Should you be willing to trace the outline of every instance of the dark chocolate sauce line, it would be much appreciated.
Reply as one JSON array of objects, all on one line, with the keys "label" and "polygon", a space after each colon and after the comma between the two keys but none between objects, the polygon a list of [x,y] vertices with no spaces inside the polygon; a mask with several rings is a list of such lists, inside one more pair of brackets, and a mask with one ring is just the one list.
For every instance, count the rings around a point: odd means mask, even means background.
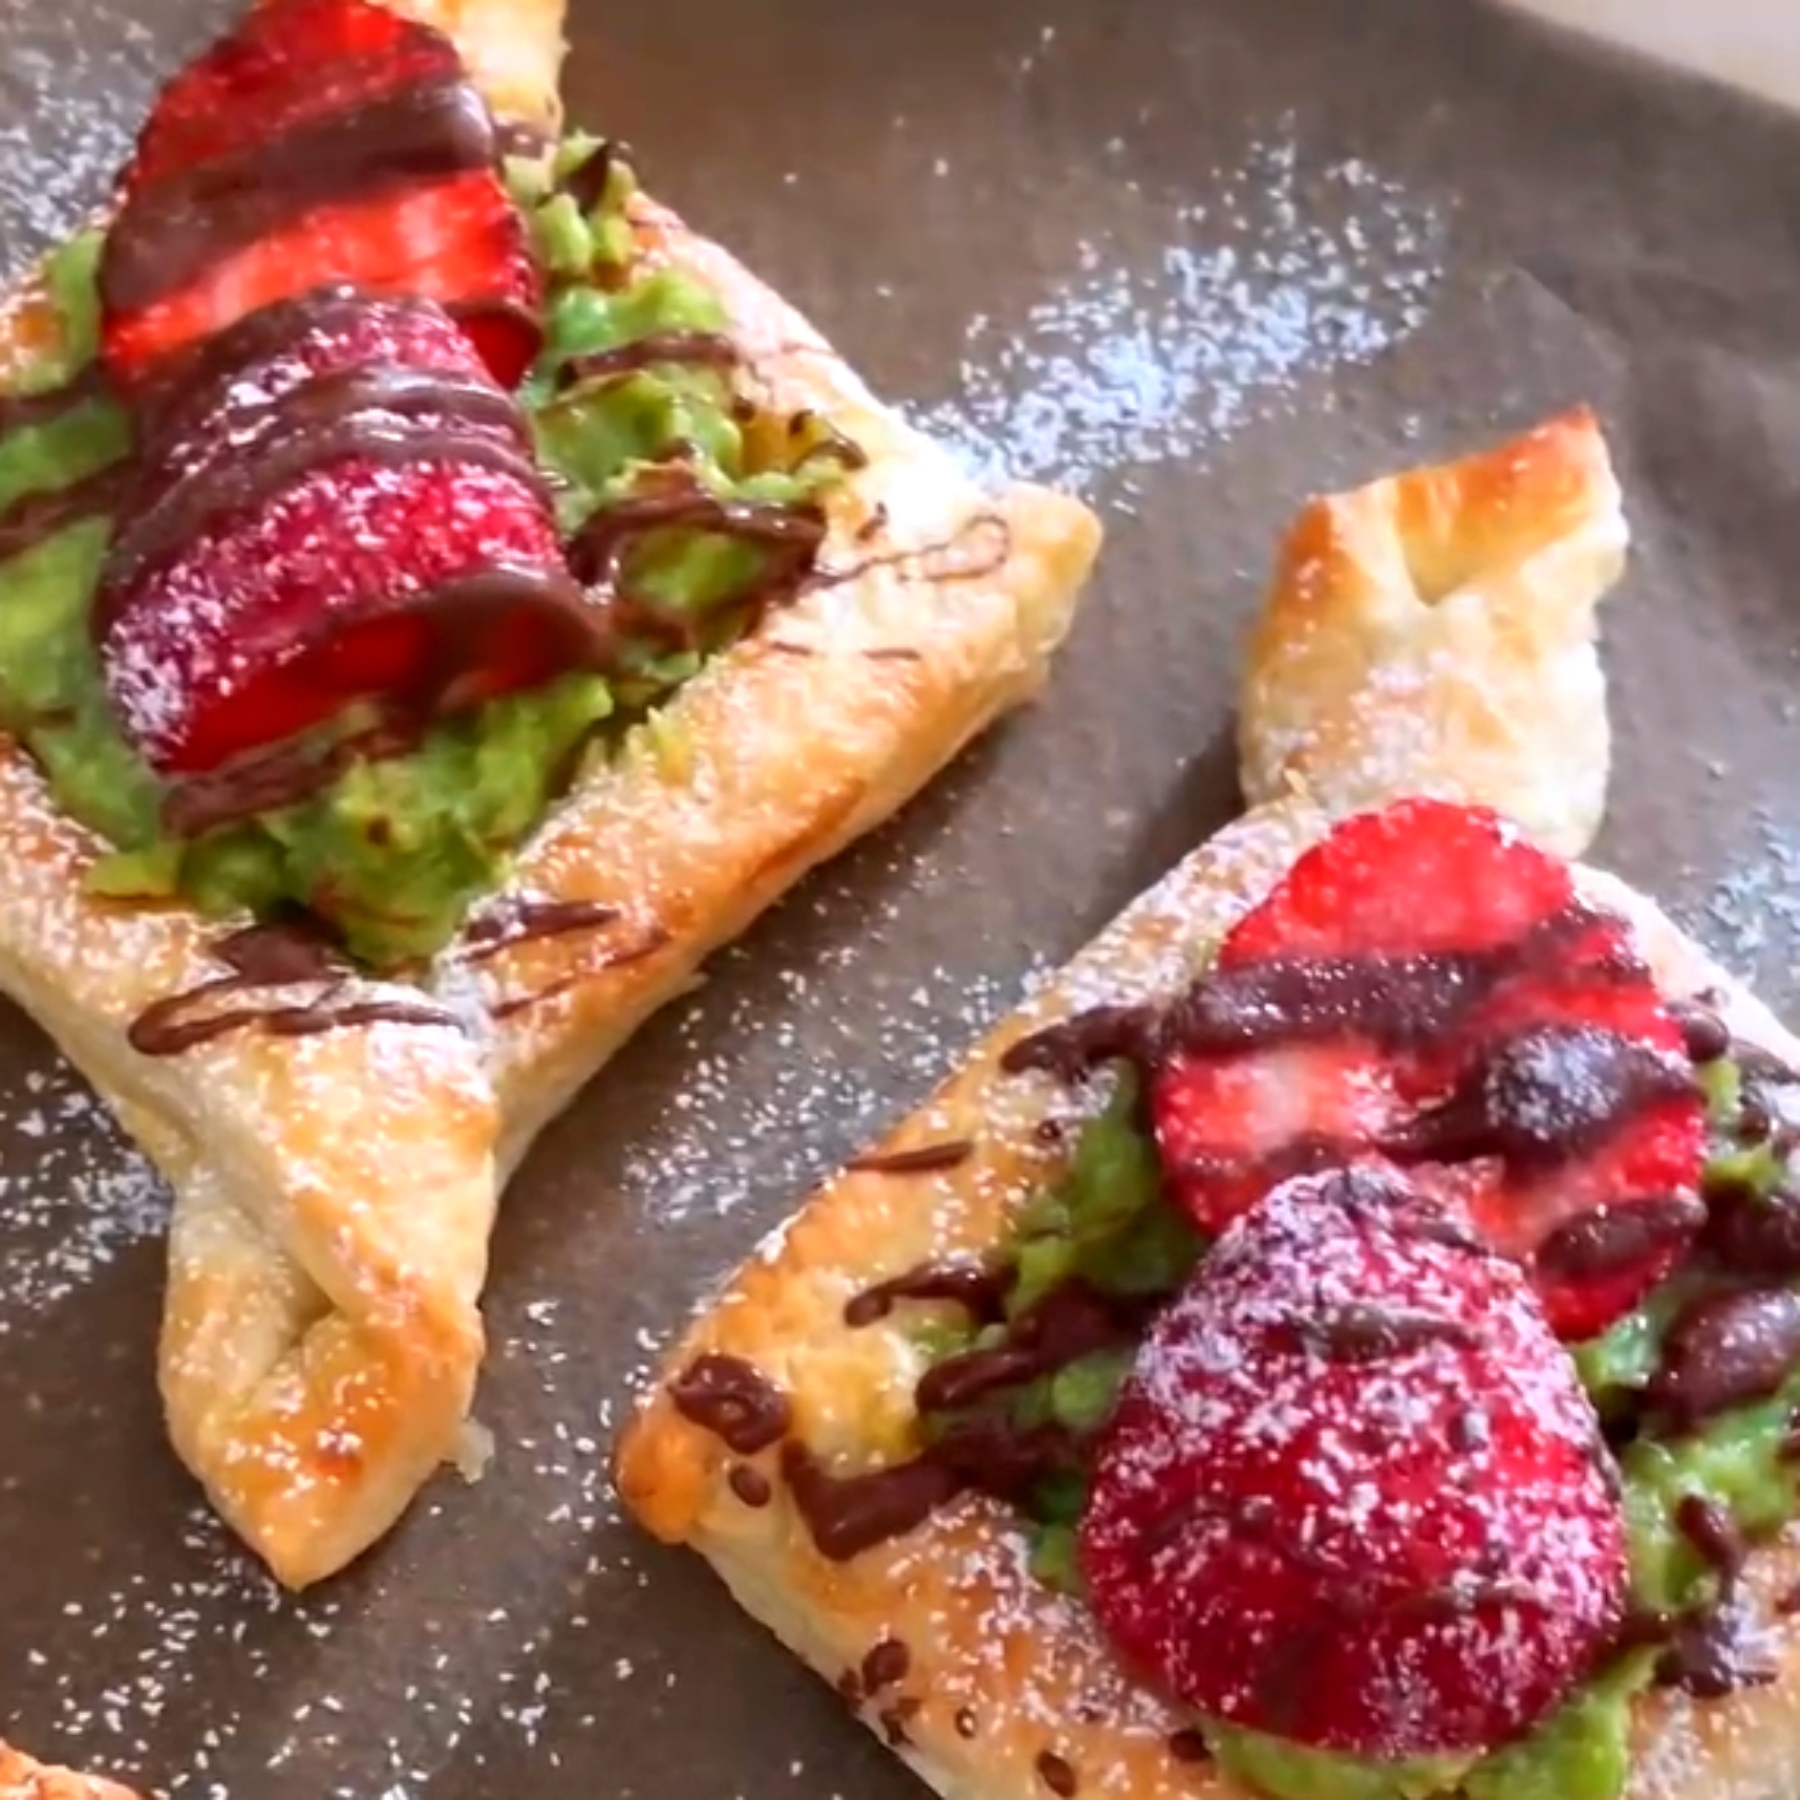
[{"label": "dark chocolate sauce line", "polygon": [[648,927],[632,942],[607,948],[597,955],[585,959],[577,969],[540,989],[503,998],[490,1006],[490,1017],[497,1022],[504,1022],[567,995],[595,977],[647,959],[667,947],[671,940],[669,931],[659,924]]},{"label": "dark chocolate sauce line", "polygon": [[1092,1353],[1134,1343],[1142,1319],[1129,1317],[1077,1279],[1067,1281],[1011,1322],[1005,1342],[945,1358],[926,1371],[916,1387],[916,1405],[921,1414],[957,1412],[990,1393],[1052,1374]]},{"label": "dark chocolate sauce line", "polygon": [[221,825],[293,805],[333,784],[353,763],[405,753],[417,744],[426,722],[391,719],[327,745],[290,741],[203,775],[188,778],[168,788],[160,805],[160,823],[172,837],[197,837]]},{"label": "dark chocolate sauce line", "polygon": [[[577,531],[568,549],[575,575],[599,593],[620,628],[643,634],[677,649],[694,648],[707,621],[730,613],[757,612],[797,591],[826,534],[825,514],[813,505],[789,506],[718,499],[681,473],[675,482],[607,505]],[[703,615],[669,608],[632,586],[630,564],[634,551],[649,537],[668,529],[685,529],[729,537],[767,552],[762,566],[739,591],[717,597]]]},{"label": "dark chocolate sauce line", "polygon": [[[139,1055],[173,1057],[237,1031],[254,1028],[276,1037],[300,1037],[380,1023],[460,1028],[454,1016],[429,1002],[386,997],[360,998],[349,970],[311,935],[292,926],[272,925],[248,928],[221,941],[210,953],[232,972],[152,1004],[131,1023],[127,1039]],[[325,991],[302,1003],[265,1003],[239,1007],[218,1005],[242,994],[324,982]]]},{"label": "dark chocolate sauce line", "polygon": [[1364,1363],[1397,1357],[1438,1345],[1465,1346],[1475,1342],[1476,1335],[1466,1321],[1418,1309],[1369,1303],[1350,1303],[1296,1321],[1297,1333],[1329,1362]]},{"label": "dark chocolate sauce line", "polygon": [[297,221],[315,207],[351,198],[363,201],[391,188],[493,167],[497,159],[494,125],[486,104],[465,80],[431,79],[347,109],[333,108],[273,139],[155,180],[132,195],[109,232],[99,271],[101,295],[109,312],[135,312],[181,290],[222,259]]},{"label": "dark chocolate sauce line", "polygon": [[527,608],[542,628],[552,633],[555,664],[568,669],[605,667],[611,651],[603,620],[579,586],[561,571],[496,565],[444,582],[425,594],[391,605],[382,616],[389,619],[418,618],[432,633],[430,652],[421,659],[411,689],[382,696],[383,718],[372,730],[323,749],[289,742],[168,789],[162,805],[162,824],[172,835],[189,836],[303,799],[325,788],[358,758],[394,754],[419,741],[434,719],[452,708],[454,682],[466,664],[466,647],[474,636],[500,628]]},{"label": "dark chocolate sauce line", "polygon": [[[134,408],[147,451],[153,452],[162,439],[190,435],[193,425],[211,416],[224,402],[246,366],[262,362],[303,335],[334,336],[352,331],[366,320],[373,299],[367,290],[337,282],[278,300],[245,315],[187,349],[158,371],[151,388],[134,396]],[[436,315],[435,303],[420,296],[383,293],[378,302],[382,310],[428,321]]]},{"label": "dark chocolate sauce line", "polygon": [[569,358],[557,377],[559,391],[581,386],[608,384],[660,365],[681,365],[731,371],[742,363],[742,352],[732,340],[720,333],[688,330],[672,330],[653,333],[601,351]]},{"label": "dark chocolate sauce line", "polygon": [[[815,591],[852,583],[875,571],[893,570],[901,580],[956,582],[986,579],[1007,565],[1014,551],[1011,525],[998,514],[983,514],[949,539],[916,549],[891,551],[860,558],[846,564],[817,566],[806,579],[806,590]],[[977,538],[990,539],[990,548],[961,562],[954,555]]]},{"label": "dark chocolate sauce line", "polygon": [[964,1478],[954,1470],[924,1457],[876,1472],[844,1477],[833,1476],[804,1446],[790,1441],[782,1447],[782,1475],[817,1550],[830,1561],[846,1562],[883,1543],[909,1534],[965,1489]]},{"label": "dark chocolate sauce line", "polygon": [[1555,1281],[1587,1282],[1641,1265],[1652,1254],[1691,1240],[1708,1220],[1708,1208],[1697,1196],[1677,1193],[1662,1197],[1622,1201],[1586,1212],[1554,1229],[1539,1247],[1535,1259],[1538,1270]]},{"label": "dark chocolate sauce line", "polygon": [[1538,1025],[1486,1047],[1460,1087],[1442,1101],[1415,1114],[1401,1130],[1377,1142],[1376,1148],[1396,1163],[1465,1161],[1498,1156],[1514,1171],[1530,1176],[1551,1170],[1592,1152],[1625,1122],[1662,1103],[1695,1092],[1689,1063],[1612,1031],[1585,1025]]},{"label": "dark chocolate sauce line", "polygon": [[941,1172],[959,1167],[974,1155],[976,1147],[971,1139],[962,1138],[885,1153],[871,1153],[851,1158],[847,1166],[851,1171],[900,1175]]},{"label": "dark chocolate sauce line", "polygon": [[1675,1435],[1684,1435],[1728,1411],[1772,1397],[1800,1364],[1800,1295],[1786,1288],[1732,1291],[1703,1295],[1678,1314],[1665,1333],[1661,1359],[1646,1395],[1654,1408],[1665,1416]]},{"label": "dark chocolate sauce line", "polygon": [[634,165],[636,160],[629,146],[621,141],[608,139],[602,142],[581,166],[562,180],[561,187],[575,202],[583,215],[592,214],[604,201],[615,167]]},{"label": "dark chocolate sauce line", "polygon": [[624,915],[616,905],[588,900],[521,900],[507,901],[472,922],[462,940],[461,961],[470,964],[485,962],[525,944],[589,933],[618,923]]},{"label": "dark chocolate sauce line", "polygon": [[845,1304],[844,1321],[852,1329],[866,1328],[890,1316],[896,1304],[905,1301],[954,1304],[961,1307],[977,1324],[988,1324],[1004,1316],[1004,1297],[1011,1278],[1006,1272],[988,1269],[979,1263],[948,1263],[922,1265],[864,1290]]},{"label": "dark chocolate sauce line", "polygon": [[26,494],[0,510],[0,563],[23,556],[69,528],[110,514],[118,505],[132,474],[129,462],[120,462],[103,468],[66,487]]},{"label": "dark chocolate sauce line", "polygon": [[437,371],[368,365],[307,380],[272,402],[226,409],[218,424],[219,448],[203,466],[135,493],[132,519],[111,548],[105,585],[120,592],[232,514],[253,509],[301,478],[342,459],[368,459],[388,466],[442,459],[510,476],[549,504],[548,488],[531,452],[523,416],[512,399],[493,386]]},{"label": "dark chocolate sauce line", "polygon": [[0,437],[53,424],[91,402],[106,397],[112,392],[104,367],[95,361],[67,382],[55,388],[32,394],[0,393]]}]

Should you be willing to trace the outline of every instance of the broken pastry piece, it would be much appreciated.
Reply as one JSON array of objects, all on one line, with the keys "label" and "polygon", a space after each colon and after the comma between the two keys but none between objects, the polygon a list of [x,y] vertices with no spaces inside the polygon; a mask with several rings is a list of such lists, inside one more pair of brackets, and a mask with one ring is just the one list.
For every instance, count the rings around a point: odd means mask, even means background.
[{"label": "broken pastry piece", "polygon": [[647,197],[617,146],[559,132],[560,4],[457,0],[386,10],[362,0],[268,0],[168,84],[142,131],[107,222],[73,241],[0,313],[0,984],[44,1025],[156,1161],[176,1192],[160,1376],[172,1442],[230,1525],[292,1587],[330,1576],[385,1533],[435,1469],[463,1453],[484,1338],[478,1309],[497,1194],[535,1135],[636,1028],[797,879],[899,809],[991,721],[1039,689],[1099,545],[1086,508],[1031,486],[986,495],[872,397],[811,327],[730,258]]},{"label": "broken pastry piece", "polygon": [[1543,693],[1600,692],[1594,609],[1619,568],[1627,532],[1598,426],[1579,411],[1488,454],[1309,507],[1282,556],[1249,671],[1245,760],[1280,791],[1203,845],[985,1043],[924,1108],[824,1188],[731,1280],[672,1352],[615,1453],[619,1491],[649,1532],[689,1547],[937,1791],[954,1800],[1272,1796],[1279,1800],[1579,1800],[1786,1793],[1800,1677],[1800,1630],[1783,1620],[1798,1576],[1793,1421],[1800,1396],[1799,1042],[1643,897],[1570,860],[1597,823],[1605,733],[1565,732]]}]

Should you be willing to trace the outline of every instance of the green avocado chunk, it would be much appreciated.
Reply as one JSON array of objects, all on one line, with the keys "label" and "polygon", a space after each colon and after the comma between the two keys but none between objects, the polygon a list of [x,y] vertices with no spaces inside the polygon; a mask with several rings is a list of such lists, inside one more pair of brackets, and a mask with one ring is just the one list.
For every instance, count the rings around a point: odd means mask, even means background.
[{"label": "green avocado chunk", "polygon": [[[353,957],[382,970],[427,959],[454,936],[472,903],[505,880],[513,857],[586,757],[606,756],[619,731],[652,712],[743,632],[767,552],[731,534],[680,523],[639,536],[628,570],[632,589],[680,628],[624,637],[607,676],[573,672],[436,723],[406,755],[352,761],[339,777],[301,802],[185,840],[162,829],[163,787],[118,731],[105,694],[87,622],[111,530],[104,516],[81,517],[0,566],[0,728],[25,741],[63,810],[111,847],[91,866],[90,890],[124,902],[181,898],[210,916],[304,908],[332,929]],[[510,164],[516,200],[529,212],[552,289],[543,354],[521,392],[542,464],[560,479],[559,523],[570,534],[665,471],[675,455],[709,497],[788,508],[812,503],[843,473],[807,420],[767,419],[740,405],[725,362],[656,361],[621,378],[582,379],[571,362],[674,333],[721,333],[727,321],[717,298],[687,274],[638,267],[626,206],[636,187],[627,164],[613,156],[604,193],[590,215],[552,184],[603,152],[593,139],[569,139],[552,165]],[[99,397],[0,439],[0,510],[69,488],[129,454],[130,424],[119,406]],[[85,234],[51,260],[47,283],[63,320],[60,340],[19,386],[21,394],[55,389],[80,375],[96,354],[98,233]],[[333,738],[356,728],[356,717],[336,722]]]}]

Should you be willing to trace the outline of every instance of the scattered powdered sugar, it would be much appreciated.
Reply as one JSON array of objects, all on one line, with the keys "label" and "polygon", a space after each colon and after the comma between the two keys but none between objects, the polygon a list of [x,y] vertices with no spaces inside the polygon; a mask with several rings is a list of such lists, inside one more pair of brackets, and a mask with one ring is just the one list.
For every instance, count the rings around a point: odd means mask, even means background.
[{"label": "scattered powdered sugar", "polygon": [[1208,202],[1175,208],[1160,259],[1149,266],[1106,234],[1078,246],[1078,266],[1020,319],[977,315],[966,327],[967,352],[952,396],[916,411],[916,422],[960,454],[980,477],[1051,478],[1092,494],[1122,466],[1200,459],[1247,427],[1292,405],[1305,379],[1368,363],[1413,333],[1425,320],[1441,273],[1442,225],[1435,213],[1363,161],[1343,161],[1315,171],[1304,169],[1294,141],[1253,143],[1238,169],[1216,171],[1205,181]]},{"label": "scattered powdered sugar", "polygon": [[158,79],[186,46],[172,37],[200,42],[229,10],[223,0],[187,9],[178,33],[171,33],[172,18],[145,21],[142,7],[127,0],[87,0],[79,7],[46,6],[43,0],[0,0],[0,207],[7,231],[0,239],[0,260],[10,272],[45,250],[106,198],[154,95]]},{"label": "scattered powdered sugar", "polygon": [[[1039,969],[1019,980],[938,969],[895,990],[870,986],[851,1010],[795,1009],[770,1018],[748,994],[726,1009],[701,1003],[680,1024],[687,1071],[666,1115],[637,1137],[623,1165],[625,1189],[656,1223],[672,1223],[697,1214],[727,1215],[749,1201],[783,1198],[792,1204],[851,1151],[893,1124],[956,1066],[985,1031],[1015,1007]],[[795,1001],[806,998],[808,973],[789,968],[780,977]],[[722,971],[757,954],[753,948],[728,951],[715,966]],[[825,969],[855,958],[855,946],[846,946],[818,960]],[[752,1087],[738,1078],[744,1060],[759,1057],[759,1079]]]},{"label": "scattered powdered sugar", "polygon": [[[194,1692],[194,1679],[221,1634],[230,1634],[251,1675],[273,1679],[274,1671],[246,1628],[251,1619],[297,1605],[237,1549],[229,1533],[204,1504],[194,1506],[181,1533],[186,1572],[170,1580],[132,1574],[107,1589],[86,1588],[63,1606],[70,1637],[88,1636],[105,1654],[70,1659],[27,1650],[25,1661],[51,1675],[50,1739],[97,1762],[131,1765],[151,1755],[149,1735],[172,1708],[192,1725],[185,1769],[170,1790],[171,1800],[224,1800],[229,1790],[218,1783],[212,1771],[238,1730],[230,1717],[209,1718],[204,1698]],[[306,1601],[305,1610],[322,1621],[336,1612],[336,1602]]]},{"label": "scattered powdered sugar", "polygon": [[0,1176],[0,1337],[7,1335],[15,1320],[75,1296],[128,1248],[160,1234],[168,1217],[168,1192],[147,1159],[123,1135],[104,1106],[66,1065],[31,1071],[0,1093],[0,1117],[7,1120],[19,1144]]},{"label": "scattered powdered sugar", "polygon": [[[1800,945],[1800,832],[1780,820],[1765,806],[1753,813],[1754,849],[1727,867],[1698,906],[1688,908],[1680,921],[1727,967],[1746,978],[1787,976]],[[1778,1001],[1790,997],[1784,990],[1771,996]]]}]

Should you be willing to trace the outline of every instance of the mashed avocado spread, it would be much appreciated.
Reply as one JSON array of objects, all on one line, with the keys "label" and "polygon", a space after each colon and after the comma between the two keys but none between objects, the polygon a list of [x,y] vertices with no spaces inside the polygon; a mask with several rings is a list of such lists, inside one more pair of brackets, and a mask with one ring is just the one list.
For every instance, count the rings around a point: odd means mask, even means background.
[{"label": "mashed avocado spread", "polygon": [[[686,646],[672,654],[665,634],[627,635],[610,675],[572,674],[436,723],[406,755],[358,760],[306,800],[185,840],[162,828],[163,787],[117,729],[104,691],[87,621],[111,533],[103,511],[72,507],[70,522],[11,553],[0,528],[0,725],[30,748],[62,809],[110,845],[87,876],[91,891],[126,902],[181,898],[209,915],[305,908],[334,930],[352,956],[381,969],[428,957],[453,937],[473,900],[504,881],[510,860],[584,758],[610,755],[613,745],[746,628],[742,599],[771,549],[695,522],[638,535],[632,554],[632,587],[685,625]],[[522,389],[542,464],[560,480],[559,523],[570,534],[636,493],[677,455],[697,485],[717,501],[791,507],[812,501],[842,473],[843,451],[813,421],[770,417],[739,399],[727,360],[686,356],[682,347],[727,326],[718,298],[684,272],[640,267],[625,209],[636,185],[626,164],[595,140],[570,138],[548,163],[509,163],[509,183],[529,217],[550,288],[543,353]],[[97,389],[95,396],[0,437],[0,517],[66,493],[130,454],[127,416]],[[79,378],[96,357],[98,232],[66,246],[48,270],[61,336],[17,386],[18,395],[50,393]],[[589,376],[578,361],[612,354],[614,366]],[[652,340],[668,354],[631,353]]]},{"label": "mashed avocado spread", "polygon": [[[1603,1337],[1573,1348],[1578,1370],[1616,1445],[1629,1535],[1634,1610],[1695,1617],[1718,1598],[1718,1581],[1676,1523],[1677,1507],[1690,1495],[1719,1503],[1747,1539],[1766,1538],[1800,1513],[1793,1448],[1800,1368],[1767,1400],[1727,1407],[1678,1438],[1635,1422],[1663,1356],[1665,1332],[1696,1297],[1732,1284],[1695,1258]],[[1659,1652],[1654,1645],[1616,1655],[1531,1736],[1474,1760],[1435,1758],[1402,1765],[1367,1763],[1203,1720],[1204,1736],[1220,1763],[1248,1785],[1279,1800],[1423,1800],[1453,1792],[1470,1800],[1615,1800],[1629,1779],[1631,1700],[1656,1679]],[[1064,1177],[1022,1210],[1000,1271],[1005,1319],[1011,1321],[1075,1275],[1105,1295],[1157,1303],[1183,1288],[1206,1246],[1163,1196],[1156,1154],[1142,1121],[1137,1078],[1122,1067],[1110,1101],[1083,1129]],[[1089,1448],[1112,1411],[1134,1356],[1107,1349],[985,1398],[969,1411],[926,1413],[920,1425],[928,1443],[972,1426],[982,1408],[1000,1407],[1021,1436],[1054,1425]],[[1713,1133],[1707,1191],[1734,1182],[1749,1203],[1769,1201],[1790,1171],[1767,1107],[1747,1095],[1735,1065],[1724,1059],[1703,1067]],[[1042,1476],[1019,1498],[1037,1577],[1072,1594],[1081,1592],[1074,1543],[1086,1501],[1086,1470],[1069,1465]],[[918,1339],[930,1364],[1005,1341],[1006,1322],[970,1327],[955,1309],[921,1307]]]}]

